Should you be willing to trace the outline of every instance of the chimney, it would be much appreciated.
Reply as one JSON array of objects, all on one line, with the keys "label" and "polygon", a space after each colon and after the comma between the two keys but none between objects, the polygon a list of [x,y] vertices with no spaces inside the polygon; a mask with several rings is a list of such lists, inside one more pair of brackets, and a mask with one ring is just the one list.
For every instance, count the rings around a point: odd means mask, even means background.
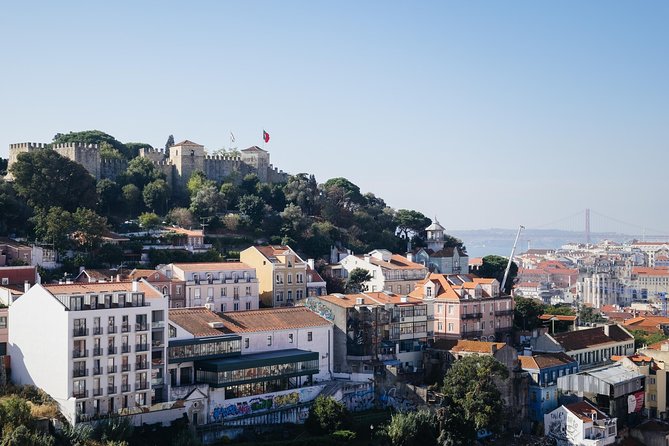
[{"label": "chimney", "polygon": [[133,280],[132,283],[132,292],[138,292],[139,290],[139,282],[137,280]]},{"label": "chimney", "polygon": [[85,266],[80,266],[79,269],[79,273],[83,272],[85,270]]},{"label": "chimney", "polygon": [[31,287],[31,286],[28,280],[24,281],[24,292],[28,292]]},{"label": "chimney", "polygon": [[493,343],[491,347],[491,353],[494,355],[497,351],[497,344]]},{"label": "chimney", "polygon": [[364,303],[364,298],[360,297],[359,297],[357,298],[356,299],[356,305],[363,305]]},{"label": "chimney", "polygon": [[315,270],[314,261],[314,259],[307,259],[307,263],[309,267],[313,270]]},{"label": "chimney", "polygon": [[403,303],[408,303],[409,301],[408,296],[401,296],[400,300],[402,304]]},{"label": "chimney", "polygon": [[368,263],[370,262],[370,256],[369,254],[365,254],[364,257],[364,261]]}]

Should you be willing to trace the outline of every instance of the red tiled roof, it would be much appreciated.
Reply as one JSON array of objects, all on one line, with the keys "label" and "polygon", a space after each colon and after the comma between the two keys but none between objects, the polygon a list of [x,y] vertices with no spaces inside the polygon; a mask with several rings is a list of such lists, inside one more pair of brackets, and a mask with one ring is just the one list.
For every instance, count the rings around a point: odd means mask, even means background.
[{"label": "red tiled roof", "polygon": [[194,146],[202,146],[189,140],[184,140],[176,144],[173,145],[176,146],[189,145]]},{"label": "red tiled roof", "polygon": [[310,278],[309,282],[324,282],[324,280],[320,274],[309,266],[307,266],[306,275]]},{"label": "red tiled roof", "polygon": [[669,276],[669,267],[632,267],[632,274],[635,274],[643,276]]},{"label": "red tiled roof", "polygon": [[488,354],[493,354],[493,346],[498,350],[507,345],[507,344],[499,342],[490,342],[467,340],[455,340],[439,339],[435,341],[433,348],[439,350],[446,350],[454,352],[464,352]]},{"label": "red tiled roof", "polygon": [[593,405],[586,401],[582,401],[574,403],[564,406],[564,407],[575,415],[580,419],[585,422],[592,422],[592,414],[595,413],[597,414],[597,419],[604,419],[609,418],[606,414]]},{"label": "red tiled roof", "polygon": [[[269,260],[276,259],[277,255],[282,255],[288,252],[291,252],[292,250],[289,246],[285,245],[270,245],[266,246],[255,246],[255,248]],[[295,263],[301,263],[299,257],[295,257]]]},{"label": "red tiled roof", "polygon": [[247,264],[240,262],[211,262],[209,263],[178,263],[172,264],[176,267],[184,271],[210,271],[235,270],[254,269]]},{"label": "red tiled roof", "polygon": [[137,280],[143,278],[150,282],[157,282],[155,281],[164,282],[168,282],[171,280],[166,275],[161,272],[156,270],[146,269],[135,269],[128,274],[128,278],[132,280]]},{"label": "red tiled roof", "polygon": [[623,322],[625,326],[635,330],[640,330],[648,332],[658,332],[662,333],[664,332],[661,327],[663,325],[669,325],[669,318],[660,316],[641,316],[628,319]]},{"label": "red tiled roof", "polygon": [[1,279],[7,278],[9,282],[5,285],[23,285],[26,280],[31,284],[35,284],[37,272],[36,267],[32,266],[12,266],[10,267],[0,267],[0,287],[1,285]]},{"label": "red tiled roof", "polygon": [[578,316],[566,315],[558,315],[548,314],[544,314],[539,316],[539,319],[545,321],[550,320],[554,318],[559,321],[567,321],[572,322],[576,320]]},{"label": "red tiled roof", "polygon": [[[320,299],[338,306],[346,308],[351,308],[357,305],[382,305],[386,303],[391,303],[400,305],[419,304],[423,303],[421,299],[406,296],[407,303],[402,301],[404,296],[401,296],[393,293],[381,292],[367,292],[369,293],[353,294],[332,294],[318,297]],[[362,303],[357,303],[358,299],[362,299]]]},{"label": "red tiled roof", "polygon": [[213,328],[209,323],[221,323],[225,327],[225,321],[215,313],[208,309],[203,307],[195,307],[193,308],[173,308],[169,309],[169,320],[195,336],[196,337],[218,336],[223,334],[222,329]]},{"label": "red tiled roof", "polygon": [[203,229],[195,230],[182,228],[180,227],[164,226],[163,229],[164,230],[188,236],[203,236]]},{"label": "red tiled roof", "polygon": [[325,326],[331,325],[331,323],[305,307],[287,307],[285,308],[278,308],[233,312],[225,313],[221,316],[225,323],[224,331],[235,333],[281,330]]},{"label": "red tiled roof", "polygon": [[[42,286],[53,295],[62,295],[83,294],[113,292],[125,291],[131,293],[132,291],[132,281],[124,282],[110,282],[59,284],[51,284]],[[146,298],[162,298],[163,296],[159,291],[143,282],[138,282],[138,288],[139,292],[143,292]]]},{"label": "red tiled roof", "polygon": [[522,369],[543,369],[563,365],[571,364],[576,362],[572,357],[562,352],[557,353],[552,353],[538,354],[531,356],[519,356],[518,359],[520,360]]},{"label": "red tiled roof", "polygon": [[558,333],[550,335],[567,351],[579,350],[594,346],[616,342],[629,341],[634,339],[629,335],[620,327],[614,324],[609,326],[609,335],[607,336],[604,331],[604,327],[597,327],[581,330],[569,331],[571,332]]}]

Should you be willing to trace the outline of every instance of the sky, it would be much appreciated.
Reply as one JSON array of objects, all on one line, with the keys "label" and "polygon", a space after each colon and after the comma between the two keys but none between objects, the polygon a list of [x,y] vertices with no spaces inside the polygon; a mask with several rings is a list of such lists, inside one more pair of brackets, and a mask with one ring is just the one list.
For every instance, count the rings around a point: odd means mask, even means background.
[{"label": "sky", "polygon": [[[263,128],[272,136],[266,147],[274,165],[289,173],[312,172],[321,183],[332,177],[345,177],[393,207],[419,210],[451,229],[541,227],[587,208],[627,223],[668,231],[669,207],[664,204],[669,160],[669,1],[542,1],[333,2],[251,1],[4,2],[0,16],[0,156],[6,157],[10,142],[50,142],[55,133],[96,129],[104,131],[124,142],[144,142],[163,147],[169,135],[203,144],[209,151],[229,146],[232,131],[239,149],[260,144]],[[622,226],[611,219],[593,219],[592,230],[617,230]]]}]

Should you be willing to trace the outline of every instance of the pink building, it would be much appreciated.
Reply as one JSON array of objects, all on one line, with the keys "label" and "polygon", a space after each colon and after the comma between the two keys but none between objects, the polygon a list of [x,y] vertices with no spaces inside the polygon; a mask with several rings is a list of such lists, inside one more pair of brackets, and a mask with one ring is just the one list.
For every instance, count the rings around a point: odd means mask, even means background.
[{"label": "pink building", "polygon": [[434,329],[435,337],[453,339],[475,339],[485,341],[492,341],[497,340],[506,341],[509,336],[513,326],[514,304],[511,296],[500,294],[500,283],[495,279],[484,279],[469,275],[449,275],[432,273],[426,278],[418,282],[410,296],[426,300],[432,300],[434,304]]}]

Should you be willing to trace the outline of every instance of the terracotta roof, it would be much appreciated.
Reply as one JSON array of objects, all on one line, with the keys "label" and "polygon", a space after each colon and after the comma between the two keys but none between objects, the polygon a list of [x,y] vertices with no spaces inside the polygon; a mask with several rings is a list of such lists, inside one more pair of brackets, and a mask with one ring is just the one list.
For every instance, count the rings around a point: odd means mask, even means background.
[{"label": "terracotta roof", "polygon": [[[353,294],[332,294],[318,297],[318,298],[344,308],[351,308],[357,305],[382,305],[386,303],[391,303],[401,305],[423,304],[422,300],[406,296],[407,298],[407,302],[402,302],[402,298],[405,297],[393,293],[383,292],[367,292],[369,293]],[[357,303],[358,299],[362,299],[362,303]]]},{"label": "terracotta roof", "polygon": [[324,280],[320,274],[309,266],[307,266],[307,268],[306,273],[309,278],[308,282],[306,283],[313,282],[324,282]]},{"label": "terracotta roof", "polygon": [[[435,298],[439,299],[456,300],[461,300],[461,293],[455,290],[468,289],[473,289],[478,285],[494,283],[495,279],[490,279],[478,278],[472,275],[448,275],[444,274],[430,273],[428,277],[417,282],[415,288],[409,295],[418,298],[423,298],[425,294],[425,286],[430,282],[436,284]],[[486,290],[482,288],[481,298],[489,298],[490,296]]]},{"label": "terracotta roof", "polygon": [[254,269],[247,264],[240,262],[212,262],[208,263],[176,263],[172,265],[184,271],[210,271],[235,270]]},{"label": "terracotta roof", "polygon": [[162,230],[178,233],[176,234],[181,234],[189,236],[203,236],[203,230],[201,229],[197,230],[187,229],[179,227],[168,226],[164,226]]},{"label": "terracotta roof", "polygon": [[614,324],[609,326],[609,335],[607,336],[604,331],[604,327],[598,327],[555,334],[551,335],[566,351],[570,351],[579,350],[594,346],[616,342],[629,341],[634,339],[629,335],[620,327]]},{"label": "terracotta roof", "polygon": [[98,281],[111,281],[115,280],[119,271],[107,269],[84,269],[76,276],[75,280],[78,280],[82,275],[86,276],[90,279]]},{"label": "terracotta roof", "polygon": [[572,322],[576,320],[578,316],[566,315],[541,314],[539,317],[540,320],[548,321],[554,318],[557,320],[562,321],[567,321]]},{"label": "terracotta roof", "polygon": [[635,330],[640,330],[648,332],[658,332],[663,333],[661,326],[665,325],[669,325],[669,318],[660,316],[641,316],[628,319],[623,322],[625,326]]},{"label": "terracotta roof", "polygon": [[479,257],[469,258],[468,264],[471,266],[482,266],[483,262],[483,258]]},{"label": "terracotta roof", "polygon": [[632,274],[635,274],[643,276],[669,276],[669,267],[632,267]]},{"label": "terracotta roof", "polygon": [[32,266],[10,266],[8,267],[0,267],[0,279],[8,278],[8,283],[3,286],[12,285],[19,285],[23,286],[24,282],[27,281],[31,284],[35,284],[37,273],[36,267]]},{"label": "terracotta roof", "polygon": [[522,369],[542,369],[575,363],[576,361],[568,355],[562,352],[557,353],[552,353],[538,354],[531,356],[519,356],[518,359],[520,360]]},{"label": "terracotta roof", "polygon": [[173,308],[169,309],[169,321],[181,327],[196,337],[219,336],[223,334],[221,329],[213,328],[209,323],[220,323],[225,324],[225,321],[215,313],[208,309],[203,307],[195,307],[191,308]]},{"label": "terracotta roof", "polygon": [[264,150],[257,146],[251,146],[251,147],[241,150],[241,152],[268,152]]},{"label": "terracotta roof", "polygon": [[236,333],[281,330],[325,326],[331,326],[331,323],[305,307],[288,307],[284,308],[277,308],[245,311],[231,312],[222,314],[222,318],[225,323],[225,331]]},{"label": "terracotta roof", "polygon": [[648,349],[655,350],[662,350],[662,346],[668,344],[669,344],[669,340],[664,340],[647,346],[646,348]]},{"label": "terracotta roof", "polygon": [[[89,294],[92,293],[118,292],[123,291],[128,292],[132,292],[132,281],[124,282],[84,283],[62,284],[53,284],[43,285],[51,294],[56,295]],[[138,288],[139,292],[143,292],[147,298],[162,298],[163,296],[159,291],[143,282],[138,282]]]},{"label": "terracotta roof", "polygon": [[622,360],[623,358],[627,358],[632,361],[636,363],[637,362],[641,363],[650,362],[654,359],[653,358],[646,356],[638,354],[634,354],[634,355],[627,356],[617,355],[613,355],[611,356],[611,360],[616,362]]},{"label": "terracotta roof", "polygon": [[458,340],[436,339],[433,348],[440,350],[446,350],[454,352],[465,352],[489,354],[493,354],[493,347],[500,349],[507,345],[504,343],[488,342],[468,340]]},{"label": "terracotta roof", "polygon": [[173,145],[176,146],[181,146],[186,145],[197,146],[201,146],[201,145],[196,143],[189,140],[184,140],[180,142]]},{"label": "terracotta roof", "polygon": [[[383,268],[394,269],[427,269],[424,265],[410,261],[406,257],[396,254],[392,254],[388,262],[369,255],[369,262],[375,265],[379,266]],[[364,258],[366,256],[357,256],[360,258]]]},{"label": "terracotta roof", "polygon": [[137,280],[143,278],[150,282],[154,281],[167,282],[172,281],[166,275],[161,272],[156,270],[146,269],[135,269],[129,273],[127,277],[131,280]]},{"label": "terracotta roof", "polygon": [[[291,252],[293,250],[289,246],[285,245],[270,245],[266,246],[255,246],[255,248],[269,260],[276,260],[277,256],[284,254],[287,252]],[[301,263],[301,259],[296,256],[296,263]]]},{"label": "terracotta roof", "polygon": [[574,403],[564,406],[564,407],[578,417],[580,419],[585,422],[592,422],[592,414],[595,413],[597,414],[597,419],[604,419],[609,418],[605,413],[601,411],[596,407],[588,402],[586,400]]},{"label": "terracotta roof", "polygon": [[536,288],[540,286],[540,283],[538,282],[520,282],[515,285],[514,288],[528,288],[526,287],[532,288]]}]

